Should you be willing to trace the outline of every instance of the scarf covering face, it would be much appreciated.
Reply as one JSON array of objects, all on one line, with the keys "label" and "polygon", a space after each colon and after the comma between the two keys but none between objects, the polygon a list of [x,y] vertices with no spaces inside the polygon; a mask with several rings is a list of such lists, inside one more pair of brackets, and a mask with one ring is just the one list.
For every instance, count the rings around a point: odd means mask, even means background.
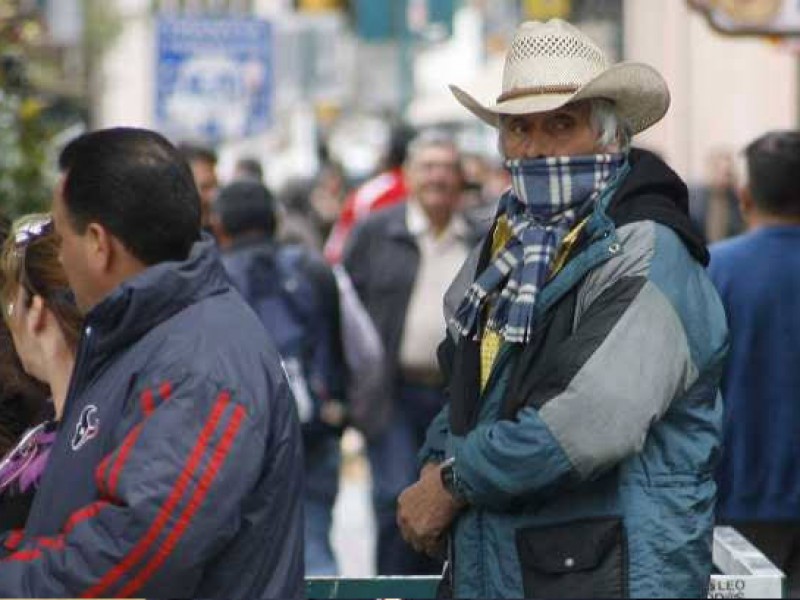
[{"label": "scarf covering face", "polygon": [[506,216],[512,235],[503,249],[470,287],[455,314],[452,324],[461,335],[479,340],[482,331],[481,318],[487,299],[492,299],[492,305],[486,327],[497,332],[509,343],[526,343],[530,340],[534,322],[534,308],[539,293],[547,279],[549,268],[563,238],[575,224],[577,214],[583,206],[594,203],[615,177],[626,160],[626,154],[605,154],[601,155],[555,157],[540,159],[509,160],[506,164],[512,176],[512,187],[501,199],[497,214]]}]

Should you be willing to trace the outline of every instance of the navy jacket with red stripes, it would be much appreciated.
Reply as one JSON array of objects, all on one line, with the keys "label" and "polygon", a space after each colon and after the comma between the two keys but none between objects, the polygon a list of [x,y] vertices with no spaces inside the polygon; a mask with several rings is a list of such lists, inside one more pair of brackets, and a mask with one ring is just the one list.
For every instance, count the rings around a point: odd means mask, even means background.
[{"label": "navy jacket with red stripes", "polygon": [[298,598],[303,596],[303,487],[302,444],[295,408],[275,350],[258,319],[229,284],[211,239],[198,242],[186,262],[158,264],[124,283],[88,313],[59,434],[24,531],[13,532],[4,539],[6,555],[0,561],[0,597],[151,597]]}]

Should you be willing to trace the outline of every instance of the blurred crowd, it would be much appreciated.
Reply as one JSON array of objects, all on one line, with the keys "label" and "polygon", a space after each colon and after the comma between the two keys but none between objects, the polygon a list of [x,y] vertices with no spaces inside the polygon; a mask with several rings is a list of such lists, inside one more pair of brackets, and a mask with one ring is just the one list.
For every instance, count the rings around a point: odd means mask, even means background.
[{"label": "blurred crowd", "polygon": [[[336,576],[339,572],[330,536],[342,469],[342,435],[351,426],[364,437],[376,526],[376,573],[384,575],[443,574],[442,593],[498,595],[704,595],[711,568],[710,540],[714,522],[737,526],[786,572],[792,594],[800,590],[800,498],[797,381],[800,216],[794,179],[800,160],[800,133],[767,132],[742,151],[719,150],[709,157],[707,181],[689,189],[657,154],[631,146],[631,138],[665,116],[670,96],[660,75],[638,63],[609,67],[588,38],[566,22],[524,23],[506,69],[536,76],[529,87],[506,89],[490,107],[454,87],[459,102],[498,131],[500,157],[464,151],[448,131],[395,126],[374,174],[354,183],[325,151],[315,178],[290,180],[276,190],[264,177],[264,156],[241,156],[227,181],[220,181],[214,149],[190,143],[172,144],[154,131],[120,128],[83,134],[64,148],[51,212],[0,220],[0,296],[4,318],[0,331],[0,512],[0,595],[129,594],[300,597],[303,576]],[[554,38],[569,50],[560,71],[536,54],[551,52]],[[559,78],[584,77],[580,87]]]}]

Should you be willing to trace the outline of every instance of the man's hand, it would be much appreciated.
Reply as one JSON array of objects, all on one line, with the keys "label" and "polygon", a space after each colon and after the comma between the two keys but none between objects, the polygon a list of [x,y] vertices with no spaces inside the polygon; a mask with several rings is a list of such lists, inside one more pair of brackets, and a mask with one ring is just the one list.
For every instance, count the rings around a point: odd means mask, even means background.
[{"label": "man's hand", "polygon": [[459,502],[444,488],[441,482],[440,466],[429,464],[423,468],[419,481],[403,491],[398,500],[397,522],[404,539],[416,550],[434,556],[440,555],[441,546],[444,540],[443,536],[464,504]]}]

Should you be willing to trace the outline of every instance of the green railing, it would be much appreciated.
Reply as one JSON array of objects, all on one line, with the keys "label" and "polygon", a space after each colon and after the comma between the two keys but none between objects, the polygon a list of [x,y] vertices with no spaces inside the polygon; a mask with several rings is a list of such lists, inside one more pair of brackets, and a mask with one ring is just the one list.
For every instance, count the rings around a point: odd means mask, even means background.
[{"label": "green railing", "polygon": [[[729,527],[717,527],[714,532],[713,561],[717,574],[712,575],[709,590],[709,598],[785,598],[784,574],[770,563],[763,554],[736,531]],[[434,599],[440,576],[425,576],[399,577],[352,578],[310,578],[306,580],[307,597],[311,599],[330,599],[349,598],[356,599],[379,598]]]},{"label": "green railing", "polygon": [[418,599],[428,599],[435,598],[437,587],[440,580],[440,576],[387,576],[371,578],[310,578],[306,580],[307,597],[313,599],[337,599],[341,598],[358,599],[391,598]]}]

